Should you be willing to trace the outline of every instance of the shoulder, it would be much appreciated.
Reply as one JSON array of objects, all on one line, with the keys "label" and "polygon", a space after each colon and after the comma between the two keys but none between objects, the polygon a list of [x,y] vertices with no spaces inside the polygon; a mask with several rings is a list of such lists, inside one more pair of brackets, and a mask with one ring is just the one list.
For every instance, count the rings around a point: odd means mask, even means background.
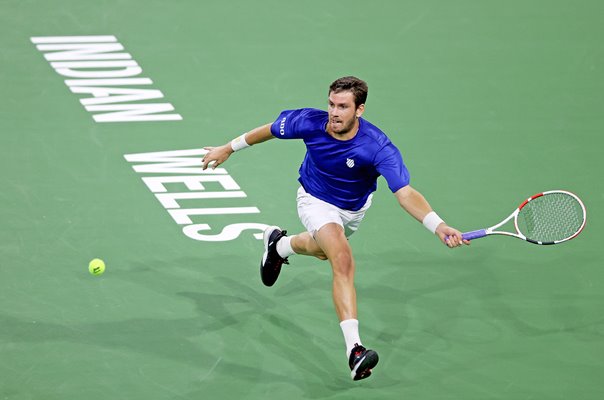
[{"label": "shoulder", "polygon": [[319,130],[323,130],[328,117],[326,111],[312,108],[303,108],[299,109],[287,110],[282,111],[276,121],[272,124],[271,131],[274,136],[288,138],[286,137],[297,138],[302,137],[309,132],[314,132]]},{"label": "shoulder", "polygon": [[403,163],[401,154],[399,149],[381,129],[362,118],[361,124],[365,147],[372,150],[374,165],[380,164],[385,161],[391,162],[395,162],[395,164]]},{"label": "shoulder", "polygon": [[294,116],[301,119],[307,119],[311,121],[320,120],[324,120],[327,116],[327,112],[319,109],[311,108],[300,108],[302,109],[289,110],[290,115]]},{"label": "shoulder", "polygon": [[328,117],[327,111],[311,108],[301,108],[303,109],[291,110],[289,113],[287,112],[282,113],[281,123],[292,127],[297,130],[310,131],[323,130]]},{"label": "shoulder", "polygon": [[300,108],[302,109],[285,110],[281,112],[277,121],[281,124],[292,124],[292,123],[308,125],[312,126],[317,124],[321,125],[325,123],[328,117],[327,112],[322,110],[311,108]]},{"label": "shoulder", "polygon": [[360,121],[361,126],[360,131],[365,138],[380,148],[388,145],[392,143],[388,136],[379,128],[365,119],[361,118]]}]

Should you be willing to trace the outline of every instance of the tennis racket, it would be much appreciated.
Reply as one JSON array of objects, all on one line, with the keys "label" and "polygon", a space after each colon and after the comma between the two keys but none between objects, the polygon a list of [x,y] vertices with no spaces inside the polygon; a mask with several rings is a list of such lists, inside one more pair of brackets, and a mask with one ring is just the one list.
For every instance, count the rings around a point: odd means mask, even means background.
[{"label": "tennis racket", "polygon": [[[561,243],[574,238],[582,231],[586,222],[586,210],[584,204],[575,194],[561,190],[554,190],[537,194],[525,200],[519,207],[500,223],[489,228],[463,233],[462,238],[466,240],[472,240],[491,235],[502,235],[511,236],[522,239],[534,244],[549,245]],[[497,230],[513,219],[515,232]]]}]

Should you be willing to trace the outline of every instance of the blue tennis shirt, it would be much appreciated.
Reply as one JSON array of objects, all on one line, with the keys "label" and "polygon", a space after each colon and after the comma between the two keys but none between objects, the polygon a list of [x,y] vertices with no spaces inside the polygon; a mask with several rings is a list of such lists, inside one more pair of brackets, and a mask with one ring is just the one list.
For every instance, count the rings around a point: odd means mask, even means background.
[{"label": "blue tennis shirt", "polygon": [[365,204],[370,194],[376,190],[378,176],[384,176],[392,193],[409,184],[409,173],[397,148],[381,130],[364,119],[359,118],[359,129],[355,137],[345,141],[337,140],[326,132],[328,113],[319,109],[305,108],[301,109],[283,111],[271,126],[271,133],[278,139],[302,139],[306,145],[307,151],[299,171],[299,181],[306,191],[315,197],[346,210],[358,211]]}]

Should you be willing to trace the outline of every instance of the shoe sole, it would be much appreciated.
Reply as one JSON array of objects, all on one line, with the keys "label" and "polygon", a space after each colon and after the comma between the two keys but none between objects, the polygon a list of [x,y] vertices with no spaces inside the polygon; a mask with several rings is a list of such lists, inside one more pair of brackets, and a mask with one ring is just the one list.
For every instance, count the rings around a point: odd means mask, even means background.
[{"label": "shoe sole", "polygon": [[371,375],[373,369],[377,364],[379,360],[378,354],[372,350],[368,350],[366,355],[365,355],[351,372],[351,376],[354,381],[361,380],[367,378]]},{"label": "shoe sole", "polygon": [[[263,254],[260,266],[261,274],[261,278],[262,276],[262,270],[268,256],[268,243],[271,235],[275,229],[281,230],[281,228],[277,226],[270,226],[264,230],[263,237],[263,241],[265,249],[265,251]],[[263,279],[263,281],[264,285],[269,287],[273,285],[276,280],[275,278],[275,281],[271,284],[266,284]]]}]

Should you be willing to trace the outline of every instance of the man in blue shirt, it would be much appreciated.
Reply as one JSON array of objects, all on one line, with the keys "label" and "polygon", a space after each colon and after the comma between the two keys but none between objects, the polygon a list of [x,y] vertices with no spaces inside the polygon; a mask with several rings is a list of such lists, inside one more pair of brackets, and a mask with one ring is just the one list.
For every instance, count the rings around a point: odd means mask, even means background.
[{"label": "man in blue shirt", "polygon": [[359,336],[354,278],[355,264],[347,237],[356,231],[371,203],[372,193],[377,189],[377,177],[383,176],[400,204],[408,213],[421,222],[445,244],[451,248],[470,243],[461,239],[461,232],[448,226],[432,209],[424,197],[409,185],[410,177],[399,151],[381,130],[362,118],[368,89],[365,81],[350,76],[338,79],[330,85],[327,112],[310,108],[283,111],[275,122],[253,129],[221,147],[208,147],[201,164],[204,170],[210,164],[214,168],[226,161],[233,152],[274,138],[303,140],[308,150],[299,171],[300,186],[297,197],[298,214],[307,231],[294,236],[287,236],[285,231],[275,226],[269,227],[264,233],[265,250],[260,265],[262,282],[271,287],[278,278],[282,265],[288,262],[288,257],[295,254],[310,255],[330,262],[333,273],[333,299],[344,337],[351,375],[354,380],[368,378],[379,360],[376,352],[363,346]]}]

